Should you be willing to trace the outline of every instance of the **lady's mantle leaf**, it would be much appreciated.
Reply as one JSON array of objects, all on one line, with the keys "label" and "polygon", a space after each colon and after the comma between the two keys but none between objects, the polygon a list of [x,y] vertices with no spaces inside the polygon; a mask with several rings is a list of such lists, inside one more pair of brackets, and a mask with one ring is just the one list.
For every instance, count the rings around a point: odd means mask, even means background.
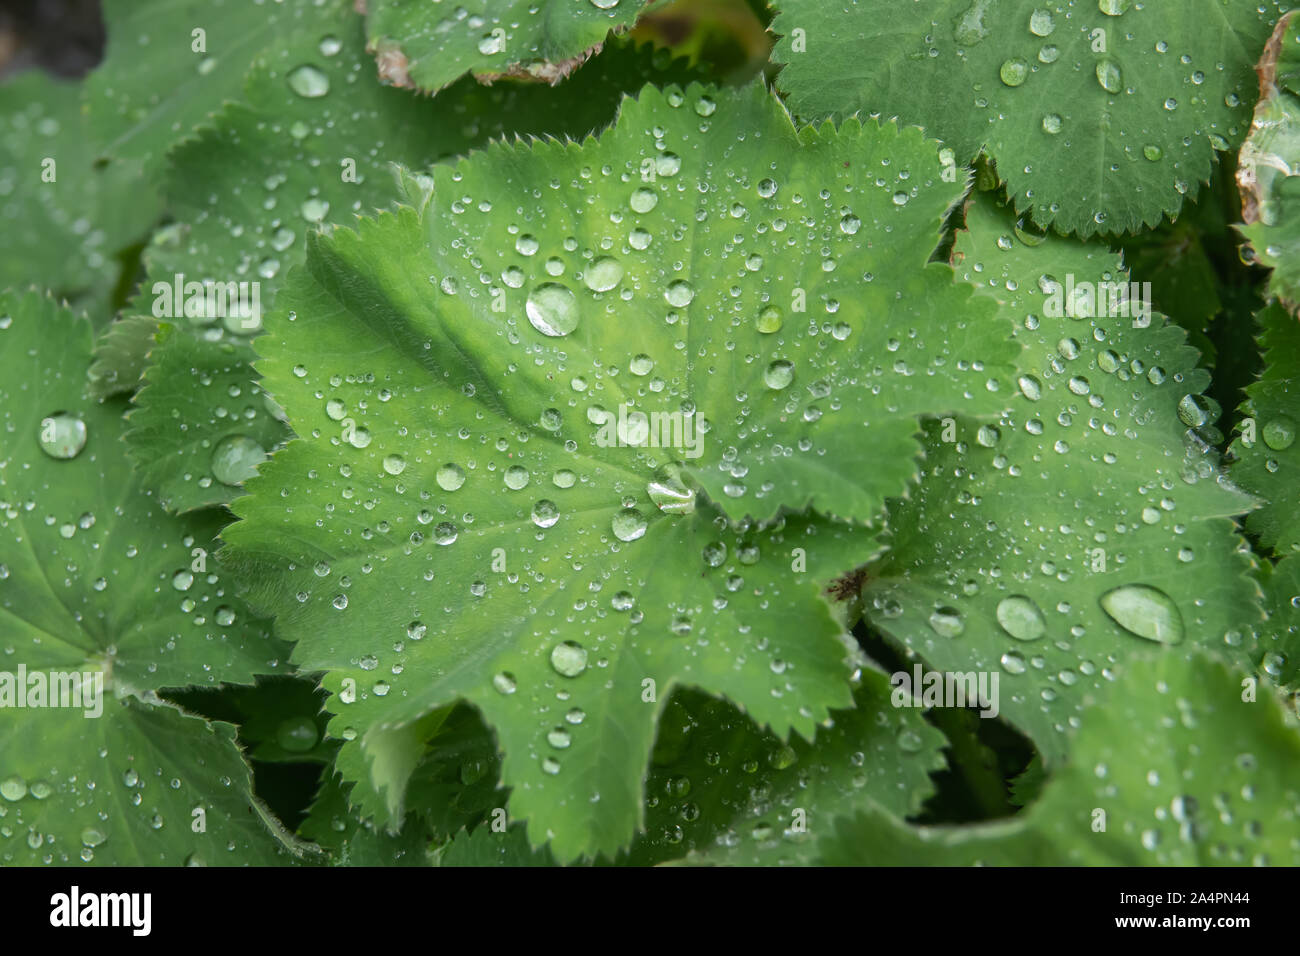
[{"label": "lady's mantle leaf", "polygon": [[446,0],[415,2],[411,0],[366,0],[367,31],[382,80],[394,85],[437,92],[468,72],[488,82],[506,76],[558,83],[598,50],[610,31],[626,31],[648,7],[658,0],[558,0],[476,0],[467,5]]},{"label": "lady's mantle leaf", "polygon": [[1280,304],[1274,303],[1261,310],[1256,318],[1261,328],[1259,339],[1266,365],[1258,381],[1245,388],[1247,398],[1240,409],[1245,417],[1237,428],[1238,435],[1231,447],[1233,457],[1232,476],[1243,488],[1262,497],[1261,507],[1247,518],[1247,529],[1258,535],[1262,544],[1283,555],[1300,551],[1300,444],[1296,441],[1300,418],[1300,322]]},{"label": "lady's mantle leaf", "polygon": [[1201,395],[1209,381],[1181,329],[1140,313],[1137,295],[1118,316],[1111,313],[1109,298],[1128,279],[1115,255],[1065,239],[1017,236],[1010,216],[981,201],[967,211],[968,232],[958,234],[955,256],[961,275],[1019,325],[1016,336],[1026,347],[1019,394],[1000,423],[979,429],[974,441],[950,441],[942,422],[928,428],[927,462],[918,490],[889,510],[890,552],[868,572],[863,601],[871,623],[940,670],[999,674],[1002,716],[1026,731],[1052,765],[1066,752],[1066,731],[1079,722],[1088,696],[1104,685],[1116,663],[1153,646],[1188,642],[1247,654],[1253,627],[1263,619],[1249,562],[1229,516],[1248,510],[1254,502],[1223,480],[1196,429],[1208,426],[1216,413]]},{"label": "lady's mantle leaf", "polygon": [[[640,823],[640,786],[659,708],[674,683],[693,684],[738,701],[760,725],[810,736],[829,708],[850,703],[838,626],[817,597],[822,583],[870,556],[870,533],[801,516],[761,528],[745,518],[807,507],[815,487],[843,495],[842,510],[864,521],[914,473],[916,415],[955,407],[987,413],[1001,405],[1009,345],[999,322],[939,265],[926,265],[940,219],[961,188],[943,183],[934,150],[915,132],[862,124],[796,132],[779,106],[759,88],[721,93],[646,90],[598,142],[493,148],[453,168],[437,168],[428,205],[311,241],[307,270],[290,278],[260,346],[265,383],[301,437],[271,459],[226,537],[295,641],[297,658],[340,695],[336,725],[387,753],[379,738],[460,697],[473,699],[500,736],[514,817],[528,817],[534,842],[550,837],[560,859],[618,851]],[[643,412],[668,429],[649,440],[629,413]]]},{"label": "lady's mantle leaf", "polygon": [[[544,87],[486,88],[466,79],[432,100],[381,86],[368,72],[360,19],[337,3],[311,10],[296,30],[267,49],[247,77],[243,103],[230,104],[192,139],[173,150],[166,182],[175,224],[159,233],[145,254],[150,274],[121,331],[106,343],[100,376],[134,389],[143,361],[108,353],[110,341],[152,347],[129,330],[159,315],[175,325],[153,348],[145,387],[137,397],[127,438],[133,460],[170,509],[181,511],[228,502],[264,454],[288,434],[253,380],[249,341],[290,269],[304,260],[307,233],[388,205],[400,194],[389,168],[395,162],[420,170],[435,160],[516,130],[583,136],[612,118],[619,93],[643,70],[655,75],[649,50],[622,45],[589,63],[559,91]],[[302,63],[311,63],[321,81],[306,94],[291,81]],[[208,290],[243,292],[241,303],[257,312],[247,316],[234,309],[235,295],[207,297]],[[232,443],[247,450],[239,467],[229,467]]]},{"label": "lady's mantle leaf", "polygon": [[1274,270],[1270,278],[1270,290],[1288,304],[1293,314],[1300,311],[1300,17],[1292,13],[1279,23],[1258,64],[1260,95],[1250,132],[1240,152],[1237,174],[1245,222],[1239,229],[1248,240],[1258,261]]},{"label": "lady's mantle leaf", "polygon": [[[0,296],[0,422],[5,438],[0,463],[0,618],[5,674],[0,677],[0,787],[4,859],[20,862],[180,863],[193,854],[209,862],[266,862],[279,852],[280,841],[267,832],[260,810],[250,816],[249,776],[229,725],[207,724],[158,701],[154,689],[244,681],[283,667],[283,648],[228,589],[212,558],[215,519],[181,520],[167,516],[140,488],[120,453],[121,405],[98,403],[84,395],[91,326],[43,297]],[[11,681],[20,672],[100,675],[102,717],[82,716],[95,702],[79,708],[19,709]],[[194,807],[205,808],[207,832],[199,836],[191,828]],[[125,800],[122,781],[140,800]]]},{"label": "lady's mantle leaf", "polygon": [[1300,805],[1297,801],[1294,768],[1300,759],[1300,736],[1291,717],[1275,696],[1262,688],[1257,699],[1243,700],[1244,676],[1205,655],[1170,653],[1124,663],[1120,676],[1088,714],[1072,746],[1073,759],[1048,781],[1041,798],[1016,820],[964,827],[910,828],[878,810],[865,812],[822,840],[820,862],[832,865],[953,865],[960,864],[1083,866],[1272,865],[1293,866],[1300,862]]},{"label": "lady's mantle leaf", "polygon": [[987,148],[1020,209],[1028,208],[1037,222],[1080,233],[1133,231],[1178,211],[1188,191],[1209,178],[1214,151],[1235,148],[1245,135],[1255,90],[1251,68],[1280,11],[1276,0],[1256,4],[1218,0],[1134,3],[1129,0],[947,0],[929,3],[864,0],[846,5],[815,0],[783,0],[772,30],[781,35],[773,59],[785,64],[778,81],[796,114],[809,117],[881,112],[919,125],[953,145],[961,163]]}]

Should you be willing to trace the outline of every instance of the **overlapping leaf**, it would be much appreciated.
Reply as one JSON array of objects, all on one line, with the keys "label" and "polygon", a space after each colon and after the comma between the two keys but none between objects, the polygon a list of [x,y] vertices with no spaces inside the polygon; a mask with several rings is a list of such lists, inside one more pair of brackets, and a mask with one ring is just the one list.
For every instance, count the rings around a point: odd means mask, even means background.
[{"label": "overlapping leaf", "polygon": [[[288,435],[275,407],[265,402],[253,380],[248,336],[256,332],[286,273],[303,259],[307,234],[328,223],[346,224],[401,195],[388,167],[394,162],[417,168],[510,131],[584,135],[612,117],[618,92],[643,73],[669,75],[681,72],[680,64],[653,65],[650,51],[622,45],[582,70],[561,92],[533,88],[488,90],[466,80],[433,101],[382,87],[368,75],[360,22],[343,0],[335,1],[304,16],[298,28],[259,56],[238,104],[229,105],[206,129],[172,153],[167,189],[177,224],[160,233],[147,252],[149,276],[120,332],[105,339],[98,375],[106,388],[133,388],[140,378],[141,344],[153,349],[145,389],[139,394],[128,439],[135,462],[172,509],[183,510],[228,502],[265,452]],[[145,316],[165,316],[177,326],[154,344],[136,333]],[[293,80],[303,64],[311,64],[316,85],[306,88]],[[232,303],[242,293],[242,311]]]},{"label": "overlapping leaf", "polygon": [[[871,556],[870,533],[801,516],[763,527],[726,520],[804,508],[819,489],[826,503],[864,521],[914,472],[916,414],[952,407],[994,411],[1005,399],[1006,328],[937,265],[925,265],[941,218],[961,187],[943,183],[934,148],[915,132],[861,124],[799,132],[760,87],[734,92],[669,89],[626,102],[619,123],[594,144],[496,147],[458,166],[436,169],[429,203],[314,241],[307,270],[291,280],[260,344],[265,382],[301,437],[274,456],[226,537],[253,579],[284,581],[262,589],[307,669],[326,670],[339,725],[375,742],[462,696],[480,706],[501,741],[512,817],[527,818],[534,842],[550,837],[559,859],[617,851],[640,823],[640,785],[660,705],[674,684],[693,684],[738,701],[758,724],[809,736],[828,709],[849,704],[838,626],[817,596],[822,583]],[[639,434],[631,411],[667,416],[676,433]]]},{"label": "overlapping leaf", "polygon": [[1201,394],[1209,382],[1179,328],[1142,315],[1137,297],[1111,311],[1118,285],[1128,283],[1117,256],[1067,240],[1017,235],[1012,217],[982,199],[967,210],[967,231],[959,234],[955,252],[960,274],[1013,320],[1025,349],[1019,394],[997,426],[936,422],[927,428],[927,463],[918,489],[889,509],[889,553],[868,571],[863,598],[871,623],[940,670],[1000,674],[1002,716],[1028,733],[1051,766],[1066,752],[1065,731],[1079,722],[1088,698],[1104,685],[1115,665],[1155,644],[1200,644],[1246,655],[1262,614],[1247,557],[1229,516],[1248,510],[1254,502],[1224,479],[1193,429],[1210,424],[1211,408]]},{"label": "overlapping leaf", "polygon": [[662,0],[545,0],[477,0],[468,6],[448,0],[415,3],[410,0],[367,0],[367,33],[378,63],[379,74],[387,83],[437,92],[468,72],[489,82],[506,76],[531,78],[552,83],[560,81],[598,49],[611,31],[626,31],[647,8]]},{"label": "overlapping leaf", "polygon": [[960,163],[987,149],[1019,210],[1029,210],[1036,222],[1081,234],[1132,231],[1179,211],[1185,195],[1209,178],[1214,151],[1235,148],[1245,136],[1255,92],[1251,67],[1285,4],[1199,0],[1177,4],[1133,3],[1128,0],[946,0],[940,3],[898,3],[891,0],[865,0],[845,6],[809,0],[783,0],[772,30],[781,35],[773,59],[785,65],[777,81],[797,115],[811,117],[877,113],[920,125],[953,146]]},{"label": "overlapping leaf", "polygon": [[114,257],[124,247],[140,239],[160,213],[162,206],[150,183],[143,182],[136,167],[97,168],[86,148],[86,122],[80,111],[81,85],[53,79],[40,71],[28,71],[0,85],[0,216],[5,224],[0,236],[0,289],[37,286],[68,296],[88,295],[97,307],[116,281],[122,264]]},{"label": "overlapping leaf", "polygon": [[1249,134],[1240,152],[1237,177],[1241,192],[1245,225],[1238,227],[1253,249],[1255,259],[1273,270],[1269,283],[1270,291],[1288,304],[1293,314],[1300,310],[1300,217],[1300,18],[1293,13],[1279,23],[1257,66],[1261,93]]},{"label": "overlapping leaf", "polygon": [[1246,388],[1247,398],[1241,409],[1245,416],[1230,449],[1235,459],[1232,476],[1245,489],[1263,498],[1261,507],[1247,518],[1247,528],[1259,537],[1262,544],[1283,555],[1300,550],[1300,444],[1295,443],[1300,420],[1300,324],[1288,310],[1274,302],[1256,316],[1261,329],[1259,341],[1264,351],[1265,367],[1258,381]]},{"label": "overlapping leaf", "polygon": [[73,687],[81,688],[82,705],[20,709],[19,696],[40,682],[0,691],[0,797],[0,854],[10,862],[181,863],[188,859],[211,863],[268,862],[279,857],[284,843],[267,828],[269,819],[250,800],[248,772],[228,724],[208,724],[157,700],[154,689],[252,680],[253,675],[285,668],[283,648],[232,592],[210,555],[218,525],[213,519],[171,519],[140,487],[120,453],[121,405],[97,403],[84,394],[91,337],[90,324],[36,294],[0,296],[0,406],[5,440],[0,465],[0,622],[6,675],[75,674],[60,701],[71,705]]},{"label": "overlapping leaf", "polygon": [[1300,860],[1300,804],[1293,769],[1300,756],[1300,738],[1293,719],[1273,694],[1264,689],[1258,699],[1244,700],[1244,675],[1203,654],[1172,652],[1157,657],[1130,659],[1102,699],[1089,711],[1073,745],[1074,759],[1048,782],[1040,799],[1017,820],[965,827],[910,828],[878,810],[867,810],[820,841],[820,862],[831,865],[1042,865],[1059,866],[1296,865]]}]

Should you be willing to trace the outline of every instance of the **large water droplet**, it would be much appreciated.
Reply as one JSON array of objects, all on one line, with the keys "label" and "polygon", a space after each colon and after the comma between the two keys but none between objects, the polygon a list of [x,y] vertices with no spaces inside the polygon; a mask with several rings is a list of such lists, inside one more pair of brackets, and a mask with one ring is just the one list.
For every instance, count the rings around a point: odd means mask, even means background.
[{"label": "large water droplet", "polygon": [[1040,609],[1030,598],[1020,595],[1012,595],[1002,600],[997,607],[996,616],[1001,627],[1012,637],[1022,641],[1033,641],[1042,637],[1046,629],[1046,621]]},{"label": "large water droplet", "polygon": [[624,267],[618,260],[612,257],[606,256],[596,260],[584,270],[583,280],[587,287],[595,292],[604,292],[615,288],[621,280],[624,274]]},{"label": "large water droplet", "polygon": [[958,637],[965,631],[965,623],[960,612],[956,609],[948,606],[944,606],[935,609],[931,614],[928,620],[931,627],[938,635],[946,637]]},{"label": "large water droplet", "polygon": [[664,469],[664,474],[647,485],[647,494],[661,511],[670,514],[692,514],[695,510],[695,492],[687,487],[680,477],[680,469],[674,466]]},{"label": "large water droplet", "polygon": [[769,389],[780,390],[786,388],[792,383],[794,376],[794,365],[786,360],[776,360],[769,364],[763,375],[764,382]]},{"label": "large water droplet", "polygon": [[22,799],[28,793],[28,787],[26,781],[17,775],[13,775],[0,782],[0,796],[11,803]]},{"label": "large water droplet", "polygon": [[1176,644],[1182,640],[1184,631],[1180,612],[1172,599],[1160,590],[1146,585],[1126,585],[1114,589],[1101,596],[1100,605],[1107,615],[1126,631],[1139,637],[1163,644]]},{"label": "large water droplet", "polygon": [[626,508],[617,513],[613,518],[611,522],[612,531],[619,540],[628,542],[638,539],[645,534],[647,527],[647,522],[643,515],[634,508]]},{"label": "large water droplet", "polygon": [[39,444],[43,451],[52,458],[61,459],[71,459],[76,457],[85,446],[87,438],[87,429],[83,420],[67,412],[57,411],[41,420],[39,431]]},{"label": "large water droplet", "polygon": [[1001,81],[1009,87],[1017,87],[1025,83],[1029,70],[1026,62],[1023,58],[1016,57],[1004,61],[1000,67],[999,74]]},{"label": "large water droplet", "polygon": [[1096,64],[1095,73],[1097,80],[1104,90],[1112,94],[1120,92],[1122,85],[1122,78],[1120,68],[1112,59],[1102,59]]},{"label": "large water droplet", "polygon": [[1279,416],[1262,425],[1261,436],[1264,442],[1269,448],[1279,451],[1287,449],[1294,443],[1296,436],[1296,422],[1287,416]]},{"label": "large water droplet", "polygon": [[674,307],[681,308],[688,306],[694,298],[694,289],[688,282],[681,280],[675,280],[665,288],[664,295],[665,300]]},{"label": "large water droplet", "polygon": [[1055,20],[1051,11],[1044,8],[1034,9],[1029,20],[1029,31],[1040,38],[1048,36],[1055,30]]},{"label": "large water droplet", "polygon": [[458,490],[465,483],[466,477],[464,470],[458,465],[454,463],[447,463],[440,467],[436,473],[435,479],[440,488],[449,492]]},{"label": "large water droplet", "polygon": [[575,677],[582,673],[587,667],[588,653],[579,643],[567,641],[554,646],[550,657],[551,665],[556,672],[565,677]]},{"label": "large water droplet", "polygon": [[555,337],[565,336],[575,330],[578,323],[578,306],[576,296],[564,285],[548,282],[537,286],[529,294],[526,301],[526,314],[532,326],[545,335]]},{"label": "large water droplet", "polygon": [[267,454],[260,444],[252,438],[242,435],[230,435],[220,441],[214,449],[211,456],[210,465],[214,477],[225,485],[236,486],[257,475],[257,467],[267,459]]}]

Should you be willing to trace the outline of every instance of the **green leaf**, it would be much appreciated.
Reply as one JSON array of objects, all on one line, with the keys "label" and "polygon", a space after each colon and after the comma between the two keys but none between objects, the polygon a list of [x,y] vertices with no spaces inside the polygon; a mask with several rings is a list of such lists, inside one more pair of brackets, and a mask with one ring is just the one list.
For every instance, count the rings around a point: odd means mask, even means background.
[{"label": "green leaf", "polygon": [[1128,660],[1102,700],[1089,710],[1071,750],[1075,757],[1049,780],[1039,800],[1015,820],[962,827],[909,828],[878,809],[868,810],[820,841],[820,862],[831,865],[984,865],[1117,866],[1296,865],[1300,858],[1294,837],[1300,824],[1295,803],[1293,766],[1300,757],[1300,739],[1293,719],[1274,695],[1262,692],[1258,700],[1243,701],[1244,675],[1203,654],[1170,653]]},{"label": "green leaf", "polygon": [[1261,642],[1265,650],[1262,656],[1261,669],[1280,685],[1296,691],[1300,670],[1300,558],[1292,554],[1274,565],[1266,561],[1262,563],[1259,578],[1264,595],[1268,621],[1261,628],[1264,637]]},{"label": "green leaf", "polygon": [[[416,168],[510,130],[584,134],[612,117],[618,92],[643,71],[671,76],[682,71],[675,65],[653,68],[649,51],[621,45],[582,70],[560,90],[484,88],[466,80],[433,101],[384,87],[369,78],[361,21],[337,3],[315,11],[294,35],[272,46],[248,77],[244,103],[229,105],[210,125],[171,154],[167,189],[176,223],[160,233],[147,251],[149,277],[133,306],[132,325],[165,316],[177,325],[153,348],[147,387],[137,397],[128,440],[134,460],[171,509],[183,511],[230,502],[249,469],[217,468],[233,442],[246,449],[251,465],[288,433],[254,382],[248,341],[290,269],[303,260],[307,235],[324,223],[348,224],[359,214],[387,205],[400,195],[389,167],[394,161]],[[311,60],[329,85],[327,96],[300,97],[284,79],[293,64]],[[256,316],[241,316],[221,297],[189,309],[190,296],[205,282],[245,295]],[[100,375],[133,384],[149,343],[124,331],[121,337],[137,343],[136,361],[117,357]]]},{"label": "green leaf", "polygon": [[1274,302],[1259,312],[1256,318],[1261,330],[1259,339],[1266,365],[1258,381],[1244,389],[1247,397],[1240,410],[1246,418],[1237,426],[1238,436],[1231,444],[1233,480],[1262,499],[1262,506],[1247,518],[1247,529],[1266,547],[1284,555],[1300,550],[1300,484],[1295,477],[1300,470],[1300,444],[1295,443],[1300,411],[1300,322],[1282,306]]},{"label": "green leaf", "polygon": [[366,25],[371,49],[375,52],[381,79],[394,85],[437,92],[468,72],[487,82],[508,76],[558,83],[598,49],[609,33],[626,31],[648,6],[645,0],[480,0],[469,8],[438,2],[432,4],[400,0],[368,0]]},{"label": "green leaf", "polygon": [[122,266],[114,255],[142,235],[160,215],[162,205],[152,185],[143,181],[136,167],[97,168],[86,148],[86,123],[81,113],[81,85],[56,80],[39,71],[27,71],[0,84],[0,214],[6,226],[0,236],[0,288],[37,286],[68,296],[87,294],[98,308],[112,290]]},{"label": "green leaf", "polygon": [[784,66],[777,81],[796,114],[812,118],[877,112],[921,125],[954,147],[957,163],[970,162],[983,149],[995,160],[1018,210],[1029,210],[1036,222],[1085,236],[1135,230],[1179,211],[1185,195],[1210,177],[1214,152],[1235,148],[1245,135],[1254,94],[1253,64],[1279,13],[1278,4],[1193,0],[1178,4],[1077,0],[949,0],[929,4],[868,0],[845,6],[809,0],[782,0],[771,29],[781,36],[772,58]]},{"label": "green leaf", "polygon": [[[240,101],[246,73],[257,58],[288,34],[320,14],[314,0],[281,0],[272,4],[261,0],[104,0],[107,43],[104,59],[87,80],[87,106],[92,140],[106,157],[140,163],[151,173],[159,171],[169,148],[187,137],[228,101]],[[281,81],[316,96],[319,66],[305,61],[283,74]],[[344,0],[327,0],[332,10],[342,9]],[[316,53],[315,62],[324,56],[323,50]]]},{"label": "green leaf", "polygon": [[[868,124],[797,132],[772,98],[759,87],[733,92],[646,90],[597,143],[493,148],[455,167],[438,167],[423,215],[409,209],[312,241],[307,269],[291,279],[259,345],[265,382],[300,435],[266,465],[225,538],[264,602],[277,612],[304,668],[327,671],[338,723],[363,735],[376,723],[393,730],[461,697],[478,705],[501,739],[513,818],[529,818],[532,840],[550,839],[559,860],[612,853],[628,842],[640,821],[640,784],[660,705],[675,683],[693,684],[736,700],[758,724],[809,735],[828,709],[849,704],[841,629],[817,595],[822,583],[872,556],[872,533],[793,515],[763,529],[744,517],[806,507],[817,487],[845,513],[867,520],[913,473],[917,413],[955,407],[996,410],[1009,346],[996,319],[929,258],[940,220],[961,189],[940,181],[934,151],[916,132]],[[635,401],[634,409],[675,415],[677,449],[617,442],[617,408]],[[754,327],[769,307],[785,313],[793,289],[802,288],[817,320],[786,312],[782,334]],[[650,572],[685,559],[678,575]],[[569,747],[547,740],[564,728]]]},{"label": "green leaf", "polygon": [[133,315],[118,319],[109,324],[97,338],[94,348],[94,360],[88,372],[91,394],[101,399],[132,392],[137,388],[145,373],[149,353],[153,347],[158,329],[158,321],[151,316]]},{"label": "green leaf", "polygon": [[1269,280],[1270,291],[1287,303],[1293,313],[1300,309],[1300,213],[1296,210],[1300,203],[1300,120],[1300,19],[1290,13],[1277,27],[1257,65],[1261,92],[1248,137],[1241,147],[1237,177],[1241,192],[1245,225],[1239,226],[1257,261],[1273,270]]},{"label": "green leaf", "polygon": [[967,232],[959,233],[954,255],[962,276],[1018,324],[1017,338],[1025,347],[1019,393],[997,426],[980,426],[963,418],[928,425],[927,460],[918,489],[889,510],[888,554],[867,570],[863,598],[871,624],[942,672],[987,672],[1000,678],[1001,714],[1035,742],[1049,767],[1058,763],[1068,747],[1065,732],[1083,717],[1087,698],[1105,684],[1114,665],[1157,644],[1196,643],[1246,655],[1253,623],[1263,618],[1246,554],[1229,516],[1251,508],[1253,501],[1226,481],[1190,426],[1208,426],[1213,412],[1201,394],[1209,382],[1182,330],[1153,317],[1112,315],[1101,299],[1103,282],[1127,283],[1119,258],[1093,245],[1016,235],[1012,216],[982,199],[967,209]]},{"label": "green leaf", "polygon": [[[21,779],[23,794],[5,815],[12,859],[34,864],[43,860],[179,864],[192,853],[208,862],[266,862],[280,851],[259,810],[249,817],[248,772],[228,724],[209,725],[156,700],[154,689],[244,681],[284,668],[284,649],[233,592],[215,564],[212,547],[220,522],[211,516],[186,521],[166,515],[140,487],[120,454],[121,404],[92,401],[84,392],[91,342],[90,324],[36,294],[0,296],[0,426],[8,438],[0,462],[0,623],[8,673],[99,674],[103,717],[82,716],[95,708],[20,710],[9,700],[0,711],[0,764],[7,778]],[[141,803],[127,807],[121,783],[132,769],[140,780]],[[206,837],[191,831],[191,810],[198,805],[209,814]]]},{"label": "green leaf", "polygon": [[920,710],[891,707],[889,681],[883,673],[864,669],[851,710],[836,711],[810,744],[795,737],[788,743],[764,733],[724,702],[684,691],[664,713],[647,786],[647,832],[622,859],[633,864],[657,863],[690,852],[691,863],[753,866],[812,862],[820,835],[831,832],[836,819],[851,814],[867,800],[903,817],[915,813],[935,789],[928,774],[943,767],[944,735],[924,721]]},{"label": "green leaf", "polygon": [[538,867],[556,866],[554,859],[548,848],[535,849],[530,845],[524,827],[516,825],[509,828],[504,833],[496,833],[484,827],[458,833],[454,839],[437,853],[438,865],[446,867],[519,866]]},{"label": "green leaf", "polygon": [[89,864],[118,866],[243,865],[284,865],[304,853],[251,794],[250,772],[235,741],[235,728],[230,724],[204,722],[160,701],[112,694],[106,686],[101,716],[85,716],[81,710],[47,709],[31,712],[0,708],[0,766],[5,776],[0,782],[0,860],[10,866]]},{"label": "green leaf", "polygon": [[361,820],[349,805],[347,794],[348,787],[339,774],[331,774],[324,782],[299,832],[302,837],[310,839],[329,852],[332,864],[343,866],[426,866],[431,864],[430,849],[432,836],[427,827],[413,820],[395,834]]}]

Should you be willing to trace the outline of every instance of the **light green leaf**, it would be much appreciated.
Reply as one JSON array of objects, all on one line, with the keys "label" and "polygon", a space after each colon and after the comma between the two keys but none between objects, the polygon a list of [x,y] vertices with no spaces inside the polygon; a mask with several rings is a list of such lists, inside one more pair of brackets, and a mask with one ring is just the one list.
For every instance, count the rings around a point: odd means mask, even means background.
[{"label": "light green leaf", "polygon": [[1177,3],[1132,3],[1128,0],[944,0],[935,4],[866,0],[845,6],[812,0],[781,0],[771,29],[781,36],[772,58],[784,66],[777,80],[795,113],[808,118],[877,113],[920,125],[952,146],[958,163],[969,162],[984,148],[995,161],[1018,210],[1029,210],[1036,222],[1083,235],[1137,230],[1179,210],[1185,195],[1210,177],[1214,152],[1235,148],[1245,136],[1256,89],[1252,67],[1280,12],[1274,0],[1258,4],[1205,0]]},{"label": "light green leaf", "polygon": [[1237,177],[1241,192],[1245,224],[1238,228],[1248,241],[1257,261],[1273,270],[1269,283],[1271,292],[1287,303],[1293,314],[1300,310],[1300,208],[1300,18],[1290,13],[1277,27],[1257,65],[1261,90],[1250,131],[1239,154]]},{"label": "light green leaf", "polygon": [[[925,265],[942,217],[961,187],[940,181],[933,150],[916,132],[872,125],[798,132],[761,87],[732,92],[646,90],[597,144],[493,148],[455,167],[439,167],[423,218],[408,209],[313,241],[306,270],[291,279],[259,345],[266,384],[300,435],[265,466],[259,492],[235,505],[244,521],[225,537],[268,607],[276,609],[305,669],[326,671],[339,727],[392,729],[463,696],[478,705],[502,742],[513,817],[528,818],[535,843],[550,837],[558,859],[612,853],[628,842],[640,821],[640,789],[659,706],[677,682],[724,694],[778,734],[810,733],[829,708],[849,704],[839,627],[817,595],[823,583],[871,556],[871,533],[794,516],[767,529],[725,520],[806,507],[816,487],[845,493],[837,507],[865,520],[913,474],[917,412],[955,407],[996,410],[1008,347],[1000,323],[938,264]],[[621,404],[669,416],[679,431],[644,447],[616,421]],[[769,307],[785,313],[783,332],[761,333],[754,325]],[[792,288],[803,288],[816,323],[786,309]],[[794,227],[821,243],[791,263]],[[569,747],[548,742],[555,728],[567,729]]]},{"label": "light green leaf", "polygon": [[1051,767],[1067,752],[1066,732],[1083,718],[1086,699],[1104,685],[1116,664],[1157,644],[1195,643],[1247,655],[1253,626],[1263,618],[1248,558],[1229,516],[1248,510],[1254,502],[1227,482],[1191,427],[1208,426],[1215,413],[1201,394],[1210,382],[1180,329],[1155,316],[1111,315],[1101,283],[1128,283],[1117,255],[1069,240],[1016,235],[1012,216],[982,199],[967,209],[967,232],[959,233],[954,253],[960,275],[1018,325],[1017,338],[1025,347],[1019,394],[996,427],[960,419],[928,425],[927,459],[918,489],[889,509],[890,551],[867,572],[863,601],[871,624],[940,671],[989,673],[1000,678],[1000,715],[1026,732]]},{"label": "light green leaf", "polygon": [[663,0],[658,0],[548,0],[476,0],[468,7],[442,0],[430,3],[407,0],[368,0],[366,25],[371,49],[375,52],[380,77],[389,84],[438,92],[468,72],[488,82],[508,76],[558,83],[598,49],[609,33],[626,31],[646,9]]},{"label": "light green leaf", "polygon": [[1300,810],[1296,803],[1293,769],[1300,757],[1300,739],[1293,719],[1273,694],[1262,691],[1258,700],[1242,701],[1245,676],[1202,654],[1171,653],[1127,660],[1102,699],[1090,709],[1072,747],[1073,759],[1049,780],[1040,799],[1021,816],[1009,821],[962,827],[909,828],[878,809],[866,811],[820,842],[821,862],[830,865],[982,865],[1123,866],[1296,865],[1299,861]]},{"label": "light green leaf", "polygon": [[487,827],[481,826],[471,831],[462,831],[448,844],[436,853],[438,865],[445,867],[521,866],[536,867],[556,866],[554,859],[548,848],[533,848],[530,844],[524,827],[516,825],[501,833],[493,832]]},{"label": "light green leaf", "polygon": [[5,224],[0,236],[0,289],[38,287],[69,296],[87,294],[96,305],[110,292],[122,267],[114,255],[145,233],[161,213],[161,203],[154,189],[141,180],[137,167],[96,168],[86,146],[86,122],[81,113],[81,85],[56,80],[34,69],[9,79],[0,88],[0,218]]},{"label": "light green leaf", "polygon": [[358,818],[356,811],[350,806],[347,795],[348,787],[339,774],[330,774],[324,782],[299,831],[300,835],[329,852],[331,864],[342,866],[426,866],[431,864],[430,849],[433,835],[423,823],[413,819],[397,833],[390,833]]},{"label": "light green leaf", "polygon": [[[247,448],[252,463],[289,433],[254,383],[248,342],[291,267],[303,261],[307,235],[324,223],[350,224],[355,216],[389,204],[400,195],[389,166],[395,162],[421,169],[438,157],[468,149],[508,130],[585,134],[611,117],[620,91],[642,72],[674,76],[680,66],[652,67],[650,51],[619,44],[612,56],[597,58],[560,90],[484,88],[467,80],[433,100],[382,87],[370,78],[360,19],[337,1],[311,14],[294,34],[272,45],[249,75],[243,103],[229,105],[210,125],[171,154],[167,189],[176,223],[158,234],[146,254],[150,273],[126,323],[154,322],[160,314],[177,325],[153,349],[148,387],[137,396],[128,439],[134,460],[171,509],[182,511],[229,502],[249,469],[215,469],[233,442]],[[295,64],[310,60],[328,84],[328,95],[303,98],[285,80]],[[119,357],[102,374],[133,385],[143,355],[132,361]],[[203,282],[228,295],[191,310],[189,303]],[[229,303],[241,292],[254,317],[242,316]],[[152,344],[124,331],[121,338],[146,347]]]},{"label": "light green leaf", "polygon": [[1259,312],[1256,318],[1261,330],[1259,341],[1263,350],[1265,367],[1258,381],[1245,388],[1247,397],[1241,408],[1244,418],[1237,428],[1238,435],[1231,445],[1233,480],[1262,499],[1262,506],[1247,518],[1247,529],[1259,536],[1262,545],[1284,555],[1300,550],[1300,443],[1296,442],[1300,410],[1300,322],[1282,306],[1274,302]]},{"label": "light green leaf", "polygon": [[146,369],[148,356],[154,345],[159,322],[151,316],[131,315],[116,320],[109,324],[97,338],[94,348],[94,360],[88,372],[91,394],[101,399],[132,392],[138,387]]}]

